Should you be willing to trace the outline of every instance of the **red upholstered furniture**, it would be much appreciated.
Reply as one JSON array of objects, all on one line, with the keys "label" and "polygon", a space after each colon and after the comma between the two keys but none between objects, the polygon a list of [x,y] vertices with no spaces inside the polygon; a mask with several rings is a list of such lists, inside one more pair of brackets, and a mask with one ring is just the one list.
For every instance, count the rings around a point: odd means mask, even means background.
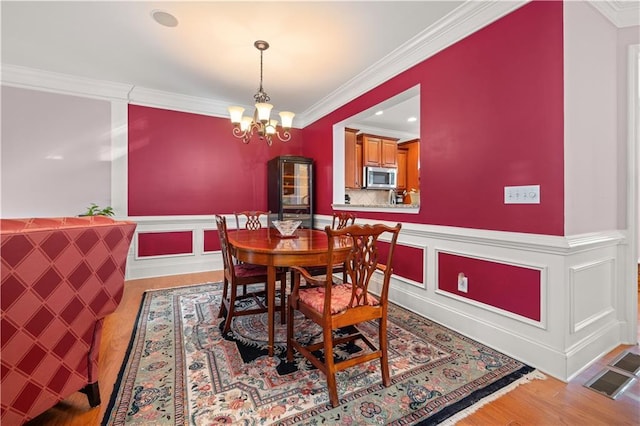
[{"label": "red upholstered furniture", "polygon": [[100,404],[98,383],[98,359],[102,327],[104,317],[115,310],[122,297],[127,256],[136,223],[116,220],[102,216],[85,217],[17,219],[0,219],[1,288],[0,293],[1,317],[1,424],[17,425],[36,416],[78,390],[85,392],[92,408]]}]

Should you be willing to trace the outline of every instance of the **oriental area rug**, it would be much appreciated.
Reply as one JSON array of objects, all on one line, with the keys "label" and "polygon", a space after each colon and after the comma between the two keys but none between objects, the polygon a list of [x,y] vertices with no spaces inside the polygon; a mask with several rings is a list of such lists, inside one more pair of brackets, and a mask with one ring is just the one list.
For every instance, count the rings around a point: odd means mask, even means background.
[{"label": "oriental area rug", "polygon": [[[389,361],[392,384],[386,389],[382,384],[378,360],[344,370],[337,375],[339,397],[342,405],[333,409],[329,403],[325,376],[297,354],[293,362],[286,362],[286,327],[276,320],[276,357],[267,357],[267,314],[236,317],[227,336],[221,333],[223,319],[217,318],[222,292],[222,283],[210,283],[145,292],[125,359],[101,425],[205,425],[228,424],[256,425],[379,424],[402,425],[450,423],[518,385],[544,376],[531,367],[418,315],[390,303],[388,323]],[[321,336],[321,330],[313,324],[296,319],[298,338],[312,340]],[[335,356],[342,357],[363,349],[354,345],[336,351]],[[376,327],[372,325],[363,329],[364,333],[375,333]]]}]

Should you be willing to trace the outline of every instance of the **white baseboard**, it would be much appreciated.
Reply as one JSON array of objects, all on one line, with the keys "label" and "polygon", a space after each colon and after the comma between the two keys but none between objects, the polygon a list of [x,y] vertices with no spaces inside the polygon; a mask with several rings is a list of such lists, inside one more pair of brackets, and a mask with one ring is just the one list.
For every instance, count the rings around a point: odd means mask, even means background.
[{"label": "white baseboard", "polygon": [[150,259],[136,259],[130,255],[128,261],[126,275],[127,280],[186,274],[193,273],[223,270],[221,254],[218,252],[199,257],[178,257],[174,256],[158,257]]}]

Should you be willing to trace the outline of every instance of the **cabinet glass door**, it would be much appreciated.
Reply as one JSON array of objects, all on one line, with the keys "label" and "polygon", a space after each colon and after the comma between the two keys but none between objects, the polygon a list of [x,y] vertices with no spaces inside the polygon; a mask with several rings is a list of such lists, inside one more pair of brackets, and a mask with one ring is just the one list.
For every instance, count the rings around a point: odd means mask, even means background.
[{"label": "cabinet glass door", "polygon": [[283,209],[290,212],[301,213],[310,213],[310,164],[300,163],[286,162],[282,164],[282,197]]}]

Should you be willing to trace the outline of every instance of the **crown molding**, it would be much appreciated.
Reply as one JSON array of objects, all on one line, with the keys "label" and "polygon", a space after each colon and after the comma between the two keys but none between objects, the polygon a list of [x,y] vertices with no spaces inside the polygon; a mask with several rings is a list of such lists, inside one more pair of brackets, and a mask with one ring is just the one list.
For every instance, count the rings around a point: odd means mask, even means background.
[{"label": "crown molding", "polygon": [[132,88],[128,101],[132,104],[173,110],[211,116],[228,118],[228,114],[227,110],[228,104],[212,99],[184,95],[139,87],[137,86]]},{"label": "crown molding", "polygon": [[528,0],[489,2],[467,1],[443,18],[373,65],[297,116],[303,127],[317,120],[377,86],[469,35],[477,31],[529,2]]},{"label": "crown molding", "polygon": [[215,100],[178,94],[139,87],[132,85],[91,79],[65,74],[50,72],[26,67],[7,64],[2,64],[1,71],[1,81],[3,85],[21,88],[38,90],[61,94],[81,96],[107,100],[122,101],[133,104],[141,105],[221,117],[227,117],[227,105]]},{"label": "crown molding", "polygon": [[640,26],[640,2],[636,1],[606,0],[589,0],[589,3],[617,27],[622,28],[633,26]]},{"label": "crown molding", "polygon": [[0,69],[1,73],[0,81],[6,86],[45,91],[56,93],[111,100],[127,100],[128,94],[132,89],[132,85],[92,79],[76,76],[40,70],[21,66],[6,64],[2,64]]}]

